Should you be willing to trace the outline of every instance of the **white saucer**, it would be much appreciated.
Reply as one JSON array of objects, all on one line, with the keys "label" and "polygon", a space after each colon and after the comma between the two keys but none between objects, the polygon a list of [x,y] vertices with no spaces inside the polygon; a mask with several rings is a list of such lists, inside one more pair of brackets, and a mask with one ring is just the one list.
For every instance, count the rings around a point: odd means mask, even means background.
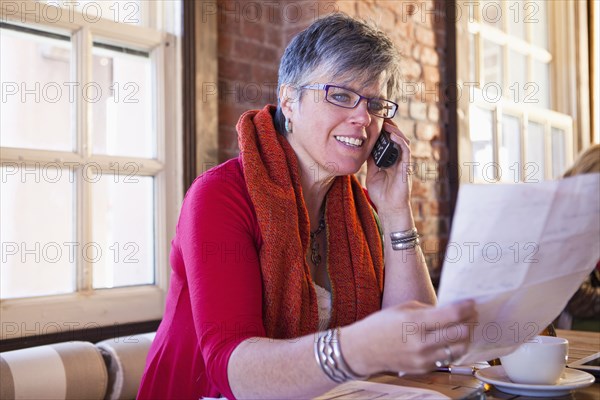
[{"label": "white saucer", "polygon": [[568,395],[570,391],[588,386],[594,383],[595,379],[593,375],[583,371],[568,368],[567,367],[556,385],[545,385],[523,384],[515,383],[510,380],[506,374],[502,366],[493,366],[491,367],[479,370],[475,373],[475,377],[486,383],[492,384],[500,391],[516,395],[524,395],[538,397],[554,397]]}]

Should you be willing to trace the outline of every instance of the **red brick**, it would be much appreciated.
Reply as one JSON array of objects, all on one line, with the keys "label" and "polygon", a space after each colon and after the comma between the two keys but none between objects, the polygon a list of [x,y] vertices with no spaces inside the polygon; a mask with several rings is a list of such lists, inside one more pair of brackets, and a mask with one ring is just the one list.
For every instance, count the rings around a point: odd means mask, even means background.
[{"label": "red brick", "polygon": [[402,58],[408,58],[408,59],[412,58],[412,49],[413,45],[411,41],[410,40],[406,40],[402,38],[398,38],[400,39],[393,39],[394,44]]},{"label": "red brick", "polygon": [[440,90],[441,90],[440,83],[431,82],[426,80],[425,82],[421,82],[418,88],[417,95],[416,93],[415,98],[422,102],[429,104],[436,104],[442,101]]},{"label": "red brick", "polygon": [[397,22],[395,13],[388,10],[382,8],[378,8],[376,19],[378,27],[383,30],[388,32],[393,31],[395,28],[396,30]]},{"label": "red brick", "polygon": [[440,26],[445,27],[445,19],[446,8],[450,2],[446,0],[429,2],[425,7],[422,7],[424,18],[419,18],[419,23],[425,27],[430,28],[434,28]]},{"label": "red brick", "polygon": [[418,179],[413,179],[411,193],[414,198],[428,198],[431,191],[429,186],[425,183]]},{"label": "red brick", "polygon": [[431,144],[428,142],[419,140],[411,144],[412,152],[412,156],[416,158],[427,158],[431,157]]},{"label": "red brick", "polygon": [[243,102],[242,97],[241,99],[242,86],[244,83],[237,81],[227,80],[221,79],[219,82],[219,106],[234,107],[238,105]]},{"label": "red brick", "polygon": [[439,136],[440,130],[439,125],[431,123],[425,122],[418,122],[416,125],[416,136],[419,140],[430,141]]},{"label": "red brick", "polygon": [[422,70],[421,65],[412,59],[405,58],[400,61],[400,66],[403,77],[405,81],[413,82],[418,81],[421,76]]},{"label": "red brick", "polygon": [[354,1],[337,1],[334,6],[337,11],[345,13],[349,15],[357,15],[356,8],[356,2]]},{"label": "red brick", "polygon": [[251,71],[251,67],[250,63],[246,62],[238,62],[231,59],[223,57],[219,57],[219,77],[230,80],[236,80],[244,82],[249,82],[252,77]]},{"label": "red brick", "polygon": [[410,139],[414,138],[415,130],[415,122],[409,119],[403,118],[397,118],[393,120],[398,126],[398,127],[402,133],[403,133]]},{"label": "red brick", "polygon": [[421,247],[429,268],[432,279],[439,278],[439,270],[443,263],[443,258],[448,242],[447,238],[441,238],[437,235],[425,235],[421,241]]},{"label": "red brick", "polygon": [[449,200],[449,196],[448,183],[447,181],[440,181],[435,183],[435,190],[436,196],[438,199],[445,200]]},{"label": "red brick", "polygon": [[434,84],[433,86],[441,81],[440,80],[440,71],[438,67],[436,67],[428,65],[424,65],[423,68],[423,73],[424,81],[428,84]]},{"label": "red brick", "polygon": [[283,23],[283,16],[285,9],[283,2],[277,1],[271,2],[264,2],[262,20],[261,19],[262,24],[266,26],[269,25],[274,26],[281,27]]},{"label": "red brick", "polygon": [[234,46],[237,55],[240,59],[244,60],[248,60],[253,62],[274,63],[278,63],[277,53],[271,48],[266,47],[266,46],[243,40],[237,39]]},{"label": "red brick", "polygon": [[282,31],[282,35],[283,41],[286,45],[300,32],[308,26],[304,24],[300,24],[296,23],[296,24],[286,26]]},{"label": "red brick", "polygon": [[430,202],[424,203],[423,208],[423,212],[425,216],[430,215],[443,216],[447,216],[449,213],[449,203],[446,201],[432,201]]},{"label": "red brick", "polygon": [[402,98],[398,100],[398,110],[396,115],[399,117],[409,118],[409,100]]},{"label": "red brick", "polygon": [[393,5],[396,10],[398,14],[398,20],[403,23],[412,22],[414,17],[419,13],[420,8],[419,3],[410,1],[408,2],[404,1],[399,4],[396,2],[387,2]]},{"label": "red brick", "polygon": [[233,53],[234,43],[235,40],[234,37],[224,32],[222,33],[220,32],[218,36],[218,54],[221,56],[225,56]]},{"label": "red brick", "polygon": [[251,74],[254,81],[264,83],[271,83],[276,85],[277,81],[277,73],[278,75],[277,67],[273,66],[265,66],[254,64],[251,68]]},{"label": "red brick", "polygon": [[[433,159],[439,162],[444,164],[447,163],[448,159],[448,150],[445,144],[440,142],[435,142],[432,147],[432,155]],[[438,128],[439,130],[439,125]]]},{"label": "red brick", "polygon": [[438,122],[440,118],[439,104],[429,104],[428,107],[428,119],[433,122]]},{"label": "red brick", "polygon": [[438,232],[439,228],[440,220],[439,218],[435,216],[430,216],[428,215],[424,217],[422,230],[419,232],[425,235],[435,234]]},{"label": "red brick", "polygon": [[412,58],[416,60],[420,60],[421,56],[422,46],[417,44],[412,47]]},{"label": "red brick", "polygon": [[419,198],[415,198],[415,196],[411,197],[411,207],[415,221],[420,220],[418,221],[422,220],[422,206],[423,200]]},{"label": "red brick", "polygon": [[265,27],[256,22],[252,22],[245,19],[241,27],[241,33],[243,37],[255,40],[261,42],[265,41]]},{"label": "red brick", "polygon": [[415,227],[419,233],[423,236],[422,234],[424,225],[425,224],[424,220],[415,220]]},{"label": "red brick", "polygon": [[421,50],[419,60],[423,63],[427,65],[438,66],[439,64],[439,58],[438,54],[433,48],[429,47],[423,47]]},{"label": "red brick", "polygon": [[447,239],[440,239],[434,236],[429,235],[423,240],[421,240],[421,248],[424,253],[428,254],[439,253],[444,251],[447,245]]},{"label": "red brick", "polygon": [[429,159],[415,159],[414,166],[415,176],[419,178],[423,182],[429,184],[436,183],[439,177],[438,164],[434,162]]},{"label": "red brick", "polygon": [[259,2],[249,1],[240,1],[241,5],[241,13],[242,19],[245,24],[249,23],[262,25],[268,22],[269,17],[274,18],[274,10],[266,5]]},{"label": "red brick", "polygon": [[415,37],[418,43],[422,44],[428,47],[435,47],[436,43],[434,31],[417,25],[415,28]]},{"label": "red brick", "polygon": [[411,118],[417,120],[426,120],[427,118],[427,104],[419,101],[413,100],[410,101],[409,109],[409,113]]},{"label": "red brick", "polygon": [[276,48],[279,49],[284,47],[283,39],[281,29],[277,27],[270,26],[265,29],[265,34],[266,38],[265,43],[271,45]]},{"label": "red brick", "polygon": [[357,16],[363,17],[364,18],[368,16],[374,16],[373,6],[371,2],[365,1],[357,1],[356,4],[356,8]]},{"label": "red brick", "polygon": [[242,21],[241,6],[239,1],[219,1],[218,8],[218,24],[219,30],[227,31],[232,34],[239,34]]}]

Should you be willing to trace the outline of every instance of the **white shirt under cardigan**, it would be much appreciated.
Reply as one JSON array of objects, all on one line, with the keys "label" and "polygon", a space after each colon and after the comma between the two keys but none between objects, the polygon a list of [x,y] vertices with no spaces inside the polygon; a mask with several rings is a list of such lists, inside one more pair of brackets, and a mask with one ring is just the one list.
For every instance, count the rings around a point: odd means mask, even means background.
[{"label": "white shirt under cardigan", "polygon": [[317,299],[318,308],[319,324],[318,331],[324,331],[328,329],[329,324],[331,316],[331,293],[326,289],[320,286],[313,282],[315,288]]}]

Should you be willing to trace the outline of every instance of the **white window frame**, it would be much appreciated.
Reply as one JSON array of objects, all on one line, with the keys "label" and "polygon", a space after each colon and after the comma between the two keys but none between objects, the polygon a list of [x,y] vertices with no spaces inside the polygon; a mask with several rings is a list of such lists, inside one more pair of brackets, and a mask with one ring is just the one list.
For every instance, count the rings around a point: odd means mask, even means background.
[{"label": "white window frame", "polygon": [[[62,12],[59,20],[46,21],[30,11],[52,6],[29,0],[15,2],[1,1],[0,6],[0,18],[4,22],[30,26],[36,29],[51,31],[57,29],[71,33],[78,81],[82,86],[91,80],[92,51],[92,37],[99,37],[110,42],[150,52],[156,84],[154,112],[156,112],[157,149],[156,158],[151,160],[91,154],[91,146],[86,146],[90,139],[87,119],[89,103],[84,101],[80,90],[77,99],[77,147],[75,152],[62,152],[15,148],[1,148],[0,161],[24,163],[44,162],[77,163],[96,162],[102,167],[102,172],[113,174],[109,163],[117,161],[121,165],[132,160],[140,166],[138,174],[154,176],[155,232],[155,283],[150,285],[93,290],[90,265],[82,264],[83,260],[78,260],[76,292],[72,294],[0,300],[1,340],[160,319],[163,313],[170,269],[169,259],[170,241],[174,233],[183,193],[182,177],[181,52],[181,3],[177,1],[148,1],[148,27],[123,24],[105,19],[92,23],[85,20],[82,14]],[[77,181],[77,216],[76,241],[86,243],[91,241],[90,225],[91,215],[89,186]],[[15,14],[14,4],[21,6]]]},{"label": "white window frame", "polygon": [[[521,161],[524,168],[527,163],[524,159],[528,119],[542,123],[545,127],[545,139],[550,138],[550,127],[553,126],[564,130],[568,139],[565,157],[566,166],[572,163],[577,152],[589,145],[590,139],[589,125],[582,116],[587,109],[581,98],[586,98],[586,83],[577,78],[580,67],[574,67],[577,55],[574,48],[583,49],[584,45],[576,46],[575,38],[571,28],[575,19],[581,22],[583,11],[579,5],[563,1],[547,2],[548,12],[548,24],[552,27],[549,37],[550,52],[538,49],[521,40],[516,40],[500,29],[482,22],[481,2],[477,2],[473,13],[456,20],[457,44],[457,85],[462,89],[463,95],[458,100],[458,153],[460,165],[469,165],[472,160],[472,150],[470,138],[470,108],[476,106],[493,111],[493,119],[494,162],[498,162],[498,145],[501,133],[502,113],[521,117]],[[548,61],[554,57],[550,72],[551,88],[551,105],[556,111],[541,108],[531,104],[512,101],[504,96],[497,102],[486,101],[481,89],[485,84],[482,72],[483,65],[482,52],[475,52],[475,71],[471,70],[469,59],[470,55],[469,38],[474,33],[474,46],[480,48],[482,39],[493,36],[493,42],[502,45],[511,40],[511,46],[540,60]],[[549,140],[545,140],[545,179],[551,179],[551,153]],[[507,29],[508,4],[507,0],[498,0],[493,2],[501,6],[505,32]],[[461,173],[460,183],[490,183],[489,180],[475,180],[471,174]],[[503,67],[504,74],[508,73],[508,46],[503,46]],[[511,93],[511,86],[505,81],[502,86],[502,93]],[[531,73],[532,66],[529,62],[528,67]],[[523,88],[519,88],[522,99]],[[526,24],[526,29],[530,31],[531,27]]]},{"label": "white window frame", "polygon": [[[501,181],[496,168],[486,168],[486,175],[482,178],[477,178],[467,169],[465,173],[461,174],[461,178],[464,183],[474,183],[478,184],[503,182],[510,183],[524,182],[529,183],[536,183],[541,181],[535,177],[537,171],[534,165],[526,160],[528,127],[529,122],[534,122],[544,126],[544,168],[541,175],[546,179],[550,179],[553,175],[552,167],[551,134],[551,128],[557,128],[563,130],[566,138],[565,161],[566,166],[573,163],[574,145],[573,120],[570,116],[553,111],[534,107],[529,107],[502,99],[494,103],[487,102],[480,89],[473,89],[469,108],[475,106],[492,112],[492,119],[493,165],[500,166],[499,144],[502,140],[503,131],[502,126],[503,116],[507,115],[519,118],[520,122],[520,159],[517,165],[509,165],[509,171],[502,170],[501,173],[511,177],[510,181]],[[462,142],[460,151],[466,161],[472,154],[471,141],[467,139]]]}]

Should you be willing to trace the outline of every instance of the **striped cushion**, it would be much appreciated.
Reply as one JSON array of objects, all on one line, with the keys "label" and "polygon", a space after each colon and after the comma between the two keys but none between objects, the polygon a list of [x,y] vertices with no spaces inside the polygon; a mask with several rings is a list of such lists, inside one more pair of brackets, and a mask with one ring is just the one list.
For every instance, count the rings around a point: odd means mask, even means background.
[{"label": "striped cushion", "polygon": [[116,400],[117,399],[135,399],[144,369],[147,356],[150,346],[156,333],[147,333],[126,337],[116,338],[102,341],[96,344],[101,350],[105,358],[109,376],[109,381],[108,390],[106,394],[106,399]]},{"label": "striped cushion", "polygon": [[108,381],[107,370],[99,350],[92,343],[76,341],[36,347],[0,353],[0,399],[102,399],[105,394]]}]

